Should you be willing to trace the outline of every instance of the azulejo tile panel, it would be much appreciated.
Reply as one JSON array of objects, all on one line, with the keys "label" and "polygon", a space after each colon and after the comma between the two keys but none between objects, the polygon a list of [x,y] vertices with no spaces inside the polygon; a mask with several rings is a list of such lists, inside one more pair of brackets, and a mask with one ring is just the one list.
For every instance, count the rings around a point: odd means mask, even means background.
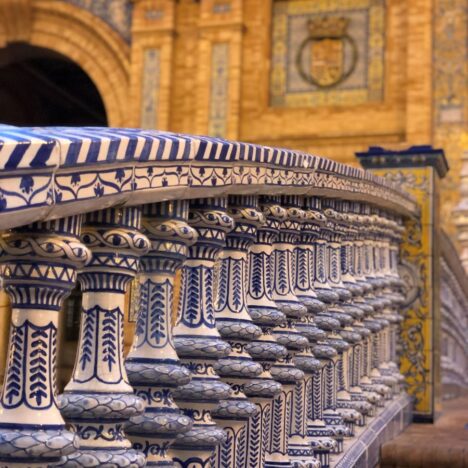
[{"label": "azulejo tile panel", "polygon": [[113,29],[117,32],[128,42],[130,42],[131,36],[131,27],[132,5],[131,0],[66,0],[67,2],[79,7],[87,10],[104,21]]},{"label": "azulejo tile panel", "polygon": [[434,77],[433,81],[434,91],[434,124],[439,125],[463,124],[467,118],[467,111],[468,97],[466,89],[467,70],[466,65],[466,57],[468,53],[468,44],[467,40],[468,32],[467,13],[466,15],[467,5],[465,0],[436,0],[434,8],[435,30],[433,52]]},{"label": "azulejo tile panel", "polygon": [[142,92],[141,113],[141,128],[158,128],[157,112],[159,105],[159,94],[161,67],[160,62],[160,50],[155,48],[151,48],[144,51],[144,55]]},{"label": "azulejo tile panel", "polygon": [[434,287],[433,278],[433,217],[434,167],[421,167],[420,168],[390,169],[385,169],[374,171],[379,175],[399,184],[415,197],[421,209],[421,216],[417,219],[407,219],[405,223],[405,232],[401,249],[401,259],[399,267],[399,275],[407,285],[406,299],[402,309],[403,315],[403,321],[401,326],[400,343],[401,354],[400,369],[406,379],[408,393],[415,399],[414,404],[415,414],[423,416],[429,416],[433,413],[434,389],[434,382],[433,347],[434,342],[433,329],[433,321],[439,312],[435,310],[433,294]]},{"label": "azulejo tile panel", "polygon": [[229,44],[225,42],[221,43],[217,43],[212,45],[211,66],[211,89],[209,121],[209,134],[218,137],[225,137],[227,130],[228,97],[229,63]]},{"label": "azulejo tile panel", "polygon": [[384,77],[385,22],[385,2],[381,0],[291,0],[274,2],[273,9],[272,50],[272,63],[270,93],[270,102],[271,106],[296,107],[327,105],[353,105],[371,101],[379,101],[383,99]]}]

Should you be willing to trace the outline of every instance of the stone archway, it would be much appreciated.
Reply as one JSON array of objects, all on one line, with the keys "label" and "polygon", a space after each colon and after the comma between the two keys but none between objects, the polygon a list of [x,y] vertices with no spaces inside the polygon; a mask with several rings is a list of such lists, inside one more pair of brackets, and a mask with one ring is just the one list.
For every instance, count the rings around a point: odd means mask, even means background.
[{"label": "stone archway", "polygon": [[92,80],[102,98],[110,126],[128,126],[129,65],[130,47],[124,40],[103,21],[82,9],[57,0],[3,0],[0,9],[0,45],[15,42],[25,42],[31,45],[54,51],[68,58],[79,66]]}]

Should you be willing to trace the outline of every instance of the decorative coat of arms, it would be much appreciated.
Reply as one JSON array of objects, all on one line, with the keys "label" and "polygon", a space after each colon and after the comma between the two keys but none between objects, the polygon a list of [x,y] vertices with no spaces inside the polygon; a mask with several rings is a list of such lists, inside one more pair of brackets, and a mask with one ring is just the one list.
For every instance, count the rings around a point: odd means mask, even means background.
[{"label": "decorative coat of arms", "polygon": [[[300,76],[309,83],[320,88],[330,88],[336,86],[348,78],[354,72],[358,57],[358,49],[353,39],[347,32],[350,19],[342,17],[325,16],[318,18],[308,20],[309,35],[303,40],[297,52],[296,63]],[[345,60],[345,48],[350,48],[350,59]]]}]

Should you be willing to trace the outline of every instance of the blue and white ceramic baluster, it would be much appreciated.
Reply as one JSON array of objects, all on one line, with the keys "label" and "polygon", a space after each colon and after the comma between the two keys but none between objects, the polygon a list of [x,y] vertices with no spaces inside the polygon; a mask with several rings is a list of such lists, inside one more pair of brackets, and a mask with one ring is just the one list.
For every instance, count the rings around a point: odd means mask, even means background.
[{"label": "blue and white ceramic baluster", "polygon": [[376,268],[378,271],[378,276],[384,285],[381,291],[381,297],[386,301],[383,310],[377,317],[385,327],[382,331],[381,356],[379,367],[379,371],[382,376],[382,382],[392,388],[393,393],[398,393],[402,377],[399,373],[395,373],[395,369],[391,368],[390,361],[392,334],[394,325],[398,323],[400,319],[397,308],[401,302],[401,296],[394,293],[392,289],[393,282],[390,273],[388,259],[390,247],[390,238],[392,234],[390,227],[391,223],[385,216],[383,212],[379,211],[374,215],[376,219],[376,239],[375,246]]},{"label": "blue and white ceramic baluster", "polygon": [[[373,281],[373,242],[370,233],[372,226],[373,219],[370,215],[370,207],[356,202],[354,207],[355,211],[359,213],[360,231],[360,237],[361,239],[358,258],[360,275],[359,281],[364,287],[366,292],[364,298],[367,304],[373,308],[372,312],[364,321],[365,326],[370,329],[372,333],[368,339],[366,345],[365,353],[366,359],[366,370],[365,374],[361,380],[361,387],[366,391],[376,392],[383,398],[388,398],[391,392],[391,389],[379,381],[378,371],[374,371],[378,360],[379,335],[383,327],[381,322],[374,317],[382,308],[382,303],[374,294],[375,283]],[[379,406],[383,406],[383,401],[379,401]]]},{"label": "blue and white ceramic baluster", "polygon": [[214,460],[214,465],[220,468],[227,466],[239,467],[248,465],[247,456],[247,428],[248,420],[258,413],[258,407],[246,397],[244,391],[252,386],[256,388],[258,384],[254,379],[263,372],[262,365],[254,361],[246,349],[247,344],[262,334],[261,328],[254,324],[248,311],[247,300],[248,249],[256,237],[257,228],[264,223],[265,217],[258,207],[258,197],[253,196],[230,196],[228,200],[228,213],[235,221],[234,229],[227,234],[226,246],[220,253],[217,268],[217,292],[215,304],[216,325],[221,335],[231,346],[231,353],[226,357],[219,359],[215,365],[215,370],[224,382],[232,387],[230,399],[222,400],[212,414],[219,425],[223,427],[227,435],[226,441],[216,448]]},{"label": "blue and white ceramic baluster", "polygon": [[174,393],[175,400],[184,413],[195,421],[190,431],[178,436],[170,451],[176,466],[184,468],[211,468],[212,454],[216,447],[225,440],[226,434],[212,419],[211,413],[218,405],[220,401],[230,398],[231,390],[229,385],[221,381],[214,369],[216,362],[230,353],[230,345],[221,338],[215,323],[213,279],[216,258],[225,244],[226,234],[234,228],[234,221],[227,213],[227,198],[208,198],[190,200],[189,223],[196,231],[198,236],[197,242],[191,246],[183,270],[177,323],[174,329],[174,336],[176,349],[183,365],[193,373],[191,382],[176,389]]},{"label": "blue and white ceramic baluster", "polygon": [[[361,376],[363,353],[363,349],[367,340],[371,333],[369,329],[365,327],[362,320],[368,312],[367,305],[364,305],[364,301],[362,297],[364,290],[357,282],[354,276],[354,248],[357,231],[357,225],[355,215],[351,211],[351,204],[347,201],[340,201],[335,205],[343,220],[343,237],[341,243],[341,268],[342,282],[350,291],[353,295],[351,306],[354,312],[352,314],[354,321],[352,325],[352,330],[360,335],[360,340],[353,344],[349,358],[349,386],[348,390],[353,402],[359,402],[359,406],[354,407],[363,414],[362,425],[366,422],[366,416],[371,416],[375,414],[375,405],[380,397],[374,392],[365,394],[359,385]],[[350,307],[345,306],[347,312]]]},{"label": "blue and white ceramic baluster", "polygon": [[[333,400],[337,407],[333,411],[329,407],[326,412],[326,418],[330,423],[340,425],[342,420],[350,431],[350,435],[354,435],[354,429],[355,425],[363,422],[363,416],[353,408],[353,403],[347,389],[348,381],[347,376],[348,356],[350,355],[351,349],[360,339],[360,335],[354,333],[352,327],[353,317],[349,312],[354,313],[352,306],[346,305],[346,301],[350,301],[351,293],[344,286],[341,281],[341,227],[340,223],[341,219],[335,208],[335,200],[322,199],[323,212],[327,219],[327,223],[322,228],[322,235],[327,244],[328,282],[334,292],[338,294],[339,298],[338,303],[328,306],[328,314],[340,322],[339,334],[329,342],[338,352],[337,362],[335,364],[337,375],[335,380],[337,387]],[[352,310],[344,310],[345,307]]]},{"label": "blue and white ceramic baluster", "polygon": [[126,360],[126,367],[129,379],[136,392],[146,403],[145,413],[131,418],[126,431],[134,447],[142,451],[146,456],[146,466],[159,467],[172,467],[173,463],[168,454],[168,449],[176,436],[189,430],[193,421],[179,410],[173,399],[173,388],[189,383],[191,376],[190,371],[181,365],[174,346],[172,320],[175,273],[182,265],[188,253],[188,247],[196,241],[197,237],[195,230],[187,224],[188,212],[188,200],[178,200],[151,204],[143,206],[142,232],[149,238],[151,245],[149,252],[142,257],[139,278],[140,298],[134,340]]},{"label": "blue and white ceramic baluster", "polygon": [[[329,360],[338,353],[333,348],[325,345],[316,344],[313,346],[316,356],[320,354],[321,358],[316,358],[320,365],[312,372],[312,376],[306,389],[307,395],[306,403],[308,420],[307,423],[307,432],[314,454],[320,462],[323,468],[329,468],[330,462],[330,454],[338,452],[338,444],[333,429],[326,425],[323,415],[324,402],[325,380],[324,372]],[[323,348],[321,353],[317,352],[319,347]]]},{"label": "blue and white ceramic baluster", "polygon": [[[313,287],[315,274],[315,255],[314,242],[318,236],[320,220],[324,216],[317,211],[310,208],[310,198],[304,200],[305,220],[301,227],[301,236],[295,250],[296,258],[296,271],[294,276],[295,294],[307,308],[308,314],[296,322],[296,328],[308,339],[311,346],[316,346],[326,338],[326,332],[315,325],[313,318],[314,314],[324,312],[326,308],[325,304],[318,299]],[[326,466],[329,462],[330,452],[336,449],[336,441],[330,437],[335,434],[326,428],[323,418],[322,397],[322,370],[327,361],[323,359],[313,359],[311,372],[301,367],[306,373],[305,383],[306,401],[305,405],[307,417],[306,421],[306,433],[311,441],[314,452],[319,458],[322,464]],[[332,348],[321,345],[322,353],[327,352],[334,356],[338,353]],[[339,326],[338,321],[335,326]]]},{"label": "blue and white ceramic baluster", "polygon": [[360,359],[359,386],[368,400],[372,403],[378,406],[383,406],[383,395],[377,392],[371,387],[372,383],[369,376],[371,368],[370,355],[370,348],[373,334],[380,329],[380,325],[371,320],[374,313],[374,308],[368,300],[369,293],[372,289],[371,285],[367,283],[364,273],[365,256],[364,251],[365,247],[364,242],[365,219],[361,214],[360,202],[351,202],[350,207],[350,217],[353,222],[355,232],[352,245],[352,256],[350,270],[357,284],[362,290],[362,294],[355,298],[356,303],[364,313],[363,324],[366,329],[370,331],[363,339],[360,351]]},{"label": "blue and white ceramic baluster", "polygon": [[314,290],[319,300],[328,305],[336,304],[339,300],[339,295],[331,287],[328,281],[328,257],[327,240],[324,235],[324,231],[327,223],[327,218],[322,211],[322,200],[318,197],[308,197],[307,199],[308,208],[316,213],[316,217],[315,221],[319,227],[319,231],[318,236],[314,238],[315,266]]},{"label": "blue and white ceramic baluster", "polygon": [[[259,413],[255,416],[249,419],[248,428],[249,439],[247,449],[248,468],[264,468],[267,450],[272,444],[273,435],[271,431],[273,398],[278,396],[282,388],[281,384],[272,378],[270,371],[273,365],[280,365],[279,361],[287,357],[287,351],[285,347],[277,342],[275,337],[272,333],[272,329],[285,321],[286,317],[278,308],[272,298],[271,279],[272,241],[276,238],[281,221],[286,218],[286,210],[273,201],[262,201],[261,206],[265,219],[265,224],[258,228],[256,241],[251,246],[248,265],[249,271],[248,289],[247,298],[248,309],[253,321],[262,328],[263,333],[260,337],[248,344],[246,348],[254,360],[261,363],[263,367],[263,373],[255,379],[256,388],[251,385],[246,391],[249,397],[257,406]],[[296,375],[299,371],[291,365],[289,370]]]},{"label": "blue and white ceramic baluster", "polygon": [[[353,206],[357,203],[351,202],[349,206],[348,219],[352,228],[352,236],[350,236],[351,243],[347,248],[350,252],[347,266],[349,273],[348,278],[352,277],[356,286],[360,288],[359,292],[354,298],[354,304],[363,311],[363,318],[354,325],[358,327],[362,338],[360,344],[355,348],[356,352],[354,358],[355,374],[353,374],[350,392],[353,398],[360,401],[367,401],[374,406],[380,406],[383,402],[383,396],[369,389],[369,387],[365,390],[361,384],[365,384],[367,378],[369,384],[371,383],[367,376],[367,368],[370,366],[368,349],[373,331],[364,323],[374,314],[374,308],[365,300],[364,296],[367,292],[367,285],[363,276],[361,259],[363,242],[360,232],[362,223],[361,216],[357,214]],[[375,408],[372,408],[370,415],[375,415]]]},{"label": "blue and white ceramic baluster", "polygon": [[362,315],[362,310],[351,304],[352,293],[344,285],[341,278],[342,268],[344,263],[341,254],[341,244],[345,236],[346,228],[344,214],[337,211],[338,200],[330,199],[323,199],[324,212],[330,226],[328,247],[329,255],[329,282],[333,290],[340,296],[339,311],[333,310],[334,317],[341,321],[342,328],[339,335],[349,344],[349,348],[340,352],[338,366],[338,377],[337,412],[341,415],[353,434],[355,425],[365,425],[365,418],[369,413],[372,407],[368,403],[353,400],[349,392],[349,380],[350,360],[355,348],[361,340],[361,336],[352,326],[354,321]]},{"label": "blue and white ceramic baluster", "polygon": [[143,412],[144,401],[135,395],[128,381],[123,358],[123,331],[126,288],[136,275],[140,256],[146,253],[150,246],[149,240],[140,231],[141,207],[112,208],[87,214],[80,237],[92,252],[92,261],[77,275],[83,293],[79,344],[73,375],[60,398],[61,411],[78,435],[79,449],[69,457],[65,466],[75,467],[79,466],[88,467],[107,465],[118,467],[139,467],[145,465],[145,458],[142,452],[133,449],[124,432],[124,424],[129,418]]},{"label": "blue and white ceramic baluster", "polygon": [[302,198],[298,196],[282,196],[282,206],[286,209],[288,217],[280,226],[278,239],[274,244],[274,274],[276,279],[273,289],[273,298],[287,317],[286,327],[281,327],[274,330],[278,340],[284,344],[290,352],[289,357],[300,370],[304,371],[304,379],[296,383],[291,394],[288,386],[284,387],[285,403],[291,406],[285,410],[291,411],[291,421],[287,422],[289,426],[288,453],[293,466],[314,466],[313,453],[311,444],[307,437],[306,392],[307,381],[311,379],[311,373],[319,363],[315,360],[310,352],[308,339],[301,334],[295,326],[296,322],[307,315],[307,309],[295,294],[296,245],[301,236],[301,228],[305,218],[305,213],[302,209]]},{"label": "blue and white ceramic baluster", "polygon": [[350,346],[337,334],[342,325],[340,319],[348,320],[348,316],[335,304],[339,301],[339,294],[330,287],[329,266],[328,239],[331,226],[322,211],[322,200],[317,197],[311,197],[306,200],[306,205],[309,211],[313,211],[316,215],[310,220],[319,227],[317,236],[312,239],[315,253],[315,265],[314,288],[319,298],[327,304],[326,310],[314,314],[314,322],[319,328],[326,332],[326,339],[320,341],[318,346],[313,346],[312,350],[317,358],[323,361],[324,369],[322,374],[324,379],[323,402],[323,419],[327,428],[323,428],[320,421],[313,421],[309,426],[309,435],[317,437],[333,434],[337,442],[336,451],[342,451],[344,437],[349,435],[349,430],[345,427],[341,416],[336,410],[337,376],[331,376],[332,371],[338,372],[339,353]]},{"label": "blue and white ceramic baluster", "polygon": [[372,345],[372,367],[370,375],[373,384],[386,387],[385,396],[389,400],[392,396],[392,388],[397,380],[390,376],[383,376],[380,371],[380,367],[383,357],[383,352],[385,345],[385,337],[390,324],[383,316],[385,309],[391,302],[384,296],[383,289],[386,283],[381,273],[379,260],[380,234],[379,219],[377,214],[378,210],[368,205],[363,205],[363,211],[364,215],[368,221],[369,228],[366,232],[365,245],[365,264],[366,268],[365,272],[367,281],[372,285],[373,289],[370,300],[374,310],[372,321],[381,327],[373,336]]},{"label": "blue and white ceramic baluster", "polygon": [[57,352],[57,330],[59,314],[64,300],[75,285],[77,269],[83,266],[91,257],[90,251],[80,242],[81,215],[55,220],[35,223],[12,230],[0,236],[0,261],[4,287],[11,301],[12,313],[8,356],[0,403],[0,465],[7,467],[47,467],[63,460],[63,457],[74,452],[75,435],[67,430],[57,405],[56,376]]},{"label": "blue and white ceramic baluster", "polygon": [[[315,453],[318,449],[317,441],[314,441],[308,434],[309,412],[308,408],[311,404],[312,389],[313,377],[316,372],[321,370],[321,361],[312,356],[309,345],[306,348],[296,353],[293,360],[294,364],[305,373],[304,379],[296,383],[294,390],[291,411],[291,420],[288,445],[288,452],[294,468],[320,468],[321,464],[319,459],[315,457]],[[322,439],[320,443],[322,450],[327,444],[331,451],[334,445],[332,441],[326,441]]]},{"label": "blue and white ceramic baluster", "polygon": [[[271,423],[269,430],[269,438],[265,460],[265,467],[292,466],[288,454],[288,446],[291,410],[294,387],[297,382],[303,379],[304,373],[292,363],[292,354],[288,353],[285,357],[275,362],[270,369],[273,378],[282,384],[282,391],[274,399],[272,403]],[[265,261],[263,278],[258,274],[253,277],[265,281],[264,294],[261,298],[258,294],[259,284],[251,284],[251,301],[254,296],[258,297],[252,310],[254,316],[259,315],[271,319],[280,311],[278,305],[273,299],[273,290],[275,274],[273,242],[277,241],[279,234],[279,228],[283,222],[287,221],[288,217],[286,210],[278,207],[279,197],[261,197],[260,201],[262,209],[267,218],[267,236],[263,251],[257,259],[263,258]],[[273,330],[273,335],[280,344],[296,349],[300,349],[307,344],[307,340],[290,327],[283,319]],[[288,328],[292,333],[278,333]],[[261,263],[259,262],[252,267],[257,268]],[[288,275],[292,274],[289,269]]]}]

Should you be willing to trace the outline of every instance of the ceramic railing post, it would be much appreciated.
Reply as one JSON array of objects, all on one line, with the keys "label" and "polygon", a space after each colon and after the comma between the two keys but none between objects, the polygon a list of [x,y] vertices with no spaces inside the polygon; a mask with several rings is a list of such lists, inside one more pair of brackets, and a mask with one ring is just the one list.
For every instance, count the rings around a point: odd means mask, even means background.
[{"label": "ceramic railing post", "polygon": [[294,467],[309,468],[321,468],[320,458],[316,458],[326,448],[331,451],[335,444],[330,440],[320,440],[320,447],[308,434],[309,413],[308,408],[311,404],[313,375],[321,370],[321,361],[314,358],[308,345],[305,349],[296,353],[293,361],[296,366],[304,372],[304,378],[295,385],[291,407],[291,422],[288,452]]},{"label": "ceramic railing post", "polygon": [[[279,197],[261,197],[260,201],[262,210],[266,216],[266,230],[259,230],[259,236],[264,236],[254,245],[254,249],[259,248],[257,255],[251,256],[251,261],[256,261],[251,270],[251,279],[249,299],[253,304],[251,310],[252,316],[263,323],[277,324],[272,331],[275,339],[287,349],[291,344],[294,348],[299,343],[299,349],[308,341],[294,332],[290,337],[286,334],[278,333],[284,327],[290,329],[284,314],[273,299],[276,274],[274,263],[274,246],[280,235],[279,227],[288,219],[288,212],[278,206]],[[271,374],[273,378],[282,384],[281,392],[273,399],[271,410],[271,418],[264,467],[292,467],[288,454],[288,445],[290,421],[287,417],[295,384],[304,377],[304,373],[293,365],[291,355],[287,352],[285,356],[275,361],[271,368]],[[261,265],[264,269],[263,276],[259,269]],[[261,288],[259,280],[265,282]]]},{"label": "ceramic railing post", "polygon": [[313,451],[310,441],[307,436],[306,393],[306,387],[313,371],[319,363],[315,360],[310,352],[308,339],[301,334],[295,326],[296,322],[307,315],[307,309],[295,294],[296,274],[296,244],[300,240],[302,224],[305,220],[305,213],[302,209],[303,200],[300,196],[281,196],[281,202],[287,213],[287,218],[280,224],[278,237],[274,245],[274,276],[273,298],[287,318],[286,326],[275,329],[278,340],[284,344],[289,351],[288,358],[300,369],[304,372],[304,378],[295,383],[294,387],[284,384],[284,400],[287,412],[287,405],[290,406],[291,421],[287,422],[288,426],[289,439],[287,445],[287,451],[293,466],[313,466]]},{"label": "ceramic railing post", "polygon": [[[313,347],[315,356],[321,356],[317,359],[320,365],[313,372],[307,390],[307,413],[308,417],[307,432],[315,455],[321,463],[322,468],[329,468],[330,462],[330,454],[338,452],[338,443],[335,439],[335,433],[332,428],[326,425],[323,414],[324,404],[325,378],[324,372],[330,358],[337,354],[334,348],[325,345],[315,344]],[[323,348],[321,354],[320,352],[319,347]]]},{"label": "ceramic railing post", "polygon": [[61,412],[78,435],[79,446],[77,452],[69,456],[65,466],[95,466],[108,464],[116,467],[145,466],[144,454],[131,448],[131,444],[124,432],[124,424],[129,418],[143,412],[144,401],[135,395],[126,375],[123,357],[123,330],[126,287],[135,276],[139,265],[139,257],[147,252],[150,245],[148,239],[140,232],[141,212],[139,207],[125,208],[112,208],[87,214],[83,226],[81,238],[91,251],[93,259],[77,276],[83,293],[79,343],[73,374],[60,399]]},{"label": "ceramic railing post", "polygon": [[[355,410],[347,390],[347,375],[348,357],[353,346],[359,338],[350,327],[353,320],[352,316],[343,311],[341,299],[337,303],[328,306],[326,311],[318,315],[327,316],[338,321],[339,326],[333,329],[327,340],[327,344],[335,348],[338,354],[332,359],[333,363],[329,362],[326,368],[326,375],[329,382],[333,382],[333,390],[327,386],[327,393],[333,395],[326,398],[325,421],[339,431],[343,424],[348,428],[348,433],[343,435],[354,436],[354,426],[362,420],[362,415]],[[328,253],[327,258],[328,283],[340,298],[343,297],[336,286],[336,279],[331,278],[335,275],[339,275],[337,268],[337,250],[336,245],[333,241],[333,234],[331,230],[332,223],[328,222],[326,236]],[[333,369],[336,374],[332,379],[329,375]]]},{"label": "ceramic railing post", "polygon": [[262,203],[261,208],[265,218],[265,222],[257,231],[257,237],[250,249],[248,267],[249,273],[247,299],[248,309],[254,323],[261,327],[263,333],[260,337],[248,344],[246,348],[255,361],[262,363],[263,371],[261,375],[256,378],[257,388],[248,387],[248,396],[256,404],[259,411],[256,415],[249,419],[247,429],[249,436],[247,451],[247,459],[249,468],[264,468],[268,449],[272,446],[273,440],[272,425],[272,414],[273,398],[278,396],[282,389],[281,384],[273,379],[270,372],[273,365],[279,366],[281,360],[287,356],[287,350],[283,345],[279,344],[271,330],[285,321],[285,316],[278,308],[272,297],[271,282],[272,278],[271,264],[273,247],[272,242],[277,237],[279,225],[286,217],[286,210],[272,200]]},{"label": "ceramic railing post", "polygon": [[4,287],[10,298],[12,309],[9,348],[0,404],[0,465],[8,467],[46,467],[60,461],[66,456],[74,452],[75,435],[67,430],[57,405],[56,375],[57,353],[57,333],[58,317],[64,300],[74,287],[76,280],[76,270],[84,265],[90,258],[90,252],[79,240],[82,216],[74,216],[55,220],[35,223],[14,229],[0,236],[0,260]]},{"label": "ceramic railing post", "polygon": [[366,276],[368,281],[373,287],[373,293],[372,304],[374,308],[373,320],[380,325],[380,330],[373,336],[373,353],[374,359],[372,364],[371,379],[374,384],[383,385],[387,387],[386,398],[391,398],[392,394],[392,390],[396,383],[396,379],[391,376],[387,376],[383,375],[380,369],[383,363],[386,343],[386,337],[390,326],[389,322],[384,315],[391,302],[384,294],[384,289],[386,285],[386,281],[381,270],[380,259],[381,230],[379,224],[378,209],[365,204],[364,209],[364,213],[368,220],[368,224],[369,228],[366,240],[366,265],[367,271]]},{"label": "ceramic railing post", "polygon": [[344,342],[338,332],[341,328],[340,319],[348,321],[349,317],[337,305],[340,299],[339,294],[330,286],[329,241],[331,224],[322,209],[322,200],[317,197],[308,197],[306,207],[315,213],[314,222],[318,228],[317,235],[313,239],[315,255],[314,289],[319,299],[326,304],[325,310],[314,313],[314,323],[321,329],[326,332],[326,338],[320,342],[320,346],[314,346],[313,351],[316,357],[323,361],[324,368],[323,419],[327,428],[322,427],[320,422],[316,421],[309,425],[309,434],[314,436],[333,435],[337,443],[336,451],[341,451],[343,446],[343,438],[349,434],[349,430],[345,427],[341,415],[337,412],[336,397],[338,380],[336,376],[331,375],[331,371],[338,373],[338,362],[341,358],[339,354],[344,348],[349,348],[348,344]]},{"label": "ceramic railing post", "polygon": [[[314,243],[318,236],[320,220],[326,219],[321,213],[310,208],[309,203],[310,199],[306,197],[304,206],[305,210],[305,220],[301,228],[301,235],[295,250],[296,257],[294,281],[295,287],[295,293],[298,298],[307,308],[308,313],[296,323],[296,328],[308,339],[311,346],[315,346],[326,339],[326,332],[315,325],[313,315],[325,311],[326,305],[319,300],[314,290],[315,266],[315,254]],[[322,399],[323,389],[322,370],[326,363],[323,359],[314,359],[312,368],[306,374],[305,382],[306,400],[306,433],[310,440],[315,454],[319,457],[322,466],[328,466],[330,452],[336,449],[336,441],[330,437],[334,434],[326,428],[323,418],[323,406]],[[326,350],[334,355],[336,354],[333,348],[327,348]]]},{"label": "ceramic railing post", "polygon": [[398,325],[402,318],[399,314],[398,310],[400,306],[404,301],[404,297],[397,290],[399,284],[398,279],[392,276],[390,262],[392,238],[397,234],[397,224],[386,217],[384,212],[380,211],[377,216],[378,240],[378,254],[377,256],[380,274],[384,283],[382,291],[382,295],[386,302],[383,312],[379,317],[384,321],[388,322],[388,326],[384,329],[383,334],[382,355],[379,370],[386,384],[392,387],[395,393],[399,392],[400,386],[403,382],[404,378],[399,372],[393,359],[393,355],[392,351],[394,347],[393,343],[396,337],[395,333]]},{"label": "ceramic railing post", "polygon": [[365,415],[371,416],[375,414],[375,410],[374,406],[380,398],[375,392],[364,392],[359,385],[362,374],[363,361],[364,357],[364,348],[371,331],[364,326],[363,320],[365,316],[373,313],[373,308],[365,303],[363,296],[364,292],[364,288],[358,282],[356,278],[355,266],[356,246],[358,239],[358,229],[359,225],[357,215],[352,212],[352,206],[350,202],[346,201],[342,201],[336,204],[338,210],[345,221],[341,246],[341,276],[343,284],[353,295],[352,302],[354,323],[353,321],[353,330],[360,335],[360,340],[353,345],[350,357],[349,372],[349,393],[353,401],[359,402],[365,411],[362,412],[364,416],[363,423],[365,423]]},{"label": "ceramic railing post", "polygon": [[372,273],[371,253],[372,243],[369,233],[372,219],[367,213],[367,208],[358,202],[353,202],[351,209],[354,214],[356,220],[357,232],[355,244],[354,275],[357,282],[364,290],[363,303],[358,304],[366,313],[363,323],[365,327],[369,329],[372,333],[365,340],[363,344],[363,370],[360,381],[360,386],[366,395],[372,399],[374,395],[378,395],[374,402],[379,406],[383,406],[383,399],[387,397],[390,390],[388,387],[375,381],[372,375],[374,348],[377,341],[377,337],[382,328],[382,324],[375,318],[376,311],[380,310],[382,305],[373,293],[374,287],[370,280]]},{"label": "ceramic railing post", "polygon": [[181,365],[174,346],[172,320],[174,285],[175,272],[182,266],[188,252],[188,247],[196,241],[196,231],[187,224],[188,210],[188,201],[180,200],[143,205],[142,231],[151,241],[151,248],[141,259],[139,279],[140,298],[134,339],[125,363],[129,379],[137,394],[146,402],[145,413],[131,418],[126,431],[134,446],[146,455],[146,466],[161,467],[173,466],[168,450],[176,436],[190,430],[193,421],[179,410],[173,399],[173,388],[189,383],[191,376],[190,371]]},{"label": "ceramic railing post", "polygon": [[[369,378],[370,368],[370,360],[369,345],[373,331],[367,326],[374,312],[374,308],[366,300],[364,296],[371,290],[371,286],[367,284],[364,274],[363,263],[363,251],[364,245],[362,232],[364,219],[360,214],[360,205],[356,202],[352,202],[350,208],[351,213],[349,215],[355,229],[352,246],[352,254],[350,266],[350,272],[362,292],[355,300],[357,304],[364,312],[363,326],[369,331],[364,337],[363,341],[359,350],[359,360],[358,358],[359,369],[358,376],[353,383],[352,393],[359,399],[363,396],[376,405],[381,406],[383,399],[382,395],[370,390],[369,386],[371,383]],[[362,385],[367,385],[365,390]],[[359,381],[359,386],[356,385]]]},{"label": "ceramic railing post", "polygon": [[[351,274],[352,244],[351,240],[353,232],[350,216],[350,208],[349,203],[339,200],[327,200],[325,213],[335,226],[330,247],[333,258],[332,265],[337,265],[334,274],[329,276],[332,288],[340,294],[340,307],[347,316],[343,316],[341,336],[350,344],[350,348],[343,353],[339,368],[341,385],[338,390],[337,404],[344,417],[350,421],[351,428],[354,417],[359,417],[354,422],[360,426],[365,425],[367,416],[371,415],[373,411],[372,405],[365,396],[361,397],[358,387],[351,391],[352,381],[352,375],[358,375],[358,369],[354,368],[356,360],[355,358],[359,353],[364,341],[370,332],[363,326],[362,319],[365,314],[360,302],[356,299],[362,294],[363,290],[356,282]],[[347,295],[343,294],[344,290],[348,291]],[[359,415],[353,411],[358,411]]]},{"label": "ceramic railing post", "polygon": [[214,418],[227,434],[226,441],[217,447],[214,458],[216,467],[230,466],[235,467],[248,466],[247,451],[248,440],[247,433],[247,426],[249,419],[256,415],[259,410],[255,404],[246,397],[245,391],[257,388],[258,383],[255,379],[262,373],[263,369],[261,364],[254,361],[246,349],[248,343],[258,338],[262,333],[261,328],[254,324],[248,311],[247,300],[248,249],[256,237],[257,228],[264,223],[264,215],[258,208],[258,196],[230,196],[228,200],[228,212],[235,222],[234,229],[227,235],[225,248],[221,251],[218,261],[216,283],[217,285],[215,307],[216,325],[221,337],[231,345],[231,351],[229,355],[218,360],[214,368],[223,381],[231,386],[232,392],[230,398],[221,401],[213,413]]},{"label": "ceramic railing post", "polygon": [[174,393],[176,402],[186,415],[191,417],[195,423],[189,431],[178,436],[170,451],[176,466],[184,468],[207,468],[212,466],[211,460],[214,449],[225,440],[226,434],[212,419],[211,413],[218,405],[220,400],[225,400],[230,397],[231,389],[229,385],[222,382],[214,369],[216,362],[230,353],[230,345],[222,340],[216,327],[214,305],[214,286],[213,281],[215,262],[220,251],[225,245],[226,234],[234,228],[233,219],[226,213],[227,199],[223,198],[191,199],[189,214],[189,225],[197,231],[198,241],[189,248],[188,256],[183,268],[177,324],[174,329],[175,347],[183,365],[193,373],[191,382],[176,389]]},{"label": "ceramic railing post", "polygon": [[353,434],[355,424],[363,425],[370,408],[367,404],[353,401],[349,392],[349,363],[355,347],[361,339],[361,335],[356,333],[352,325],[355,319],[360,316],[361,310],[351,304],[352,294],[342,281],[342,268],[343,264],[341,254],[342,243],[345,236],[346,228],[344,215],[336,210],[339,202],[333,199],[323,199],[322,204],[327,221],[326,228],[324,235],[328,242],[328,280],[331,287],[339,296],[338,307],[332,308],[332,315],[341,322],[340,336],[349,344],[349,347],[339,352],[339,359],[337,365],[337,412],[341,415]]}]

